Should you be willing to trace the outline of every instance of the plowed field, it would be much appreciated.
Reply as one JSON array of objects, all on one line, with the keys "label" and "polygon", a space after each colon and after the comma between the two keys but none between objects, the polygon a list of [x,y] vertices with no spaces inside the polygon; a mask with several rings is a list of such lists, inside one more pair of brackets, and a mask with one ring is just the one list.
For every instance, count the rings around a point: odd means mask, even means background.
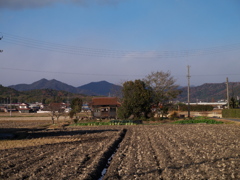
[{"label": "plowed field", "polygon": [[240,127],[225,125],[164,125],[162,126],[138,126],[134,128],[129,128],[126,135],[112,161],[107,173],[103,179],[240,179]]},{"label": "plowed field", "polygon": [[[63,130],[30,129],[21,134],[12,139],[4,140],[0,140],[0,179],[99,179],[100,177],[103,179],[172,179],[240,179],[240,126],[232,125],[161,125],[157,126],[143,125],[137,125],[135,126],[109,126],[89,127],[67,128]],[[111,156],[112,159],[105,175],[101,177],[101,173]],[[3,126],[0,129],[6,131]],[[116,153],[112,156],[116,149]]]}]

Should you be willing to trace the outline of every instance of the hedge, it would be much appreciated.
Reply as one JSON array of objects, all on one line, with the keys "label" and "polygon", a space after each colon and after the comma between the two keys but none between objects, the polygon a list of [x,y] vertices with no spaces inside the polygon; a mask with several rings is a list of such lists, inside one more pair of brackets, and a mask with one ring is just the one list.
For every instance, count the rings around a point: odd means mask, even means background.
[{"label": "hedge", "polygon": [[222,112],[222,117],[225,118],[240,118],[240,109],[224,109]]},{"label": "hedge", "polygon": [[[209,105],[190,105],[190,111],[212,111],[213,110],[213,106]],[[180,110],[183,111],[188,111],[188,105],[180,105]]]}]

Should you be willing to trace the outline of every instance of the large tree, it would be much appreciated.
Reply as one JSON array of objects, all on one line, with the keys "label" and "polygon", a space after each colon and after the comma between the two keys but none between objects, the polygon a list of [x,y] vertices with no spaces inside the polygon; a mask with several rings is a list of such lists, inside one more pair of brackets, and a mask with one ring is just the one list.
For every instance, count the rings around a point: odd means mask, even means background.
[{"label": "large tree", "polygon": [[135,119],[143,117],[147,117],[147,115],[151,112],[152,98],[151,89],[147,88],[144,82],[140,80],[137,80],[133,81],[127,81],[123,84],[122,93],[123,95],[122,104],[118,111],[118,117],[126,119],[133,115]]},{"label": "large tree", "polygon": [[146,78],[142,80],[146,83],[146,85],[152,89],[153,93],[153,99],[158,115],[162,114],[162,116],[166,113],[167,109],[166,106],[167,108],[166,104],[168,104],[170,100],[172,100],[177,97],[180,93],[180,91],[178,88],[179,86],[175,84],[176,82],[176,80],[172,77],[170,72],[169,71],[165,72],[161,71],[156,71],[158,72],[153,72],[145,77]]},{"label": "large tree", "polygon": [[80,116],[78,116],[78,113],[80,113],[82,109],[82,105],[83,103],[82,99],[78,98],[74,98],[71,102],[71,111],[69,113],[70,118],[74,118],[76,121],[77,122],[80,118]]}]

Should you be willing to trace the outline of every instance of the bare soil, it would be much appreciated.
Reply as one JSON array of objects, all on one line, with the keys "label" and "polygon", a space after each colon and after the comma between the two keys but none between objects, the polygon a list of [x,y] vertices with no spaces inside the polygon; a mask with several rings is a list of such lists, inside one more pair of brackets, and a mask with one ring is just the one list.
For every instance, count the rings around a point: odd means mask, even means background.
[{"label": "bare soil", "polygon": [[25,128],[21,121],[5,121],[5,123],[0,121],[0,130],[5,133],[9,132],[15,134],[14,138],[2,140],[0,140],[0,179],[98,179],[109,158],[117,147],[118,148],[111,162],[103,179],[186,179],[240,179],[240,126],[232,124],[216,125],[207,125],[203,124],[193,125],[160,125],[156,126],[150,125],[118,126],[78,127],[66,127],[63,129],[47,129],[42,121],[26,122]]},{"label": "bare soil", "polygon": [[112,161],[107,173],[103,179],[240,179],[240,171],[238,167],[240,167],[240,127],[232,125],[162,125],[160,126],[138,126],[133,128],[129,128],[126,135]]}]

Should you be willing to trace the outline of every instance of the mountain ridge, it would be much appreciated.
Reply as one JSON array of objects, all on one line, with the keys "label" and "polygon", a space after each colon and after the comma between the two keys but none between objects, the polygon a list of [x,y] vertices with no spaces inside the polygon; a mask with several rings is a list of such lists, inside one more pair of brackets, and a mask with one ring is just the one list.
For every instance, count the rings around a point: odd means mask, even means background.
[{"label": "mountain ridge", "polygon": [[[89,96],[104,96],[115,95],[114,92],[120,92],[122,87],[118,85],[113,84],[106,81],[92,82],[81,86],[75,87],[59,81],[54,79],[50,80],[44,79],[35,82],[31,84],[21,84],[9,86],[14,89],[20,91],[24,91],[36,89],[48,89],[61,90],[73,93],[82,94]],[[226,94],[227,92],[226,87],[226,83],[205,83],[199,86],[190,86],[190,102],[198,102],[202,101],[203,102],[218,101],[226,98]],[[230,98],[234,96],[235,97],[240,96],[240,82],[229,82],[229,92]],[[182,92],[175,100],[182,102],[187,102],[187,86],[179,88]]]},{"label": "mountain ridge", "polygon": [[48,80],[44,78],[30,84],[20,84],[8,86],[9,87],[19,91],[26,91],[38,89],[49,89],[58,90],[69,91],[67,92],[82,94],[96,96],[108,96],[110,92],[114,89],[120,90],[121,88],[122,87],[108,82],[106,81],[92,82],[81,86],[75,87],[62,82],[55,79],[49,80]]},{"label": "mountain ridge", "polygon": [[[190,88],[190,102],[201,102],[199,101],[206,102],[211,102],[218,101],[224,99],[226,100],[227,98],[227,90],[226,83],[205,83],[199,86],[191,87]],[[229,94],[230,98],[239,96],[240,98],[240,82],[229,82]],[[187,87],[182,87],[184,88],[181,88],[182,93],[178,96],[177,100],[181,101],[182,102],[186,102],[187,100]]]}]

